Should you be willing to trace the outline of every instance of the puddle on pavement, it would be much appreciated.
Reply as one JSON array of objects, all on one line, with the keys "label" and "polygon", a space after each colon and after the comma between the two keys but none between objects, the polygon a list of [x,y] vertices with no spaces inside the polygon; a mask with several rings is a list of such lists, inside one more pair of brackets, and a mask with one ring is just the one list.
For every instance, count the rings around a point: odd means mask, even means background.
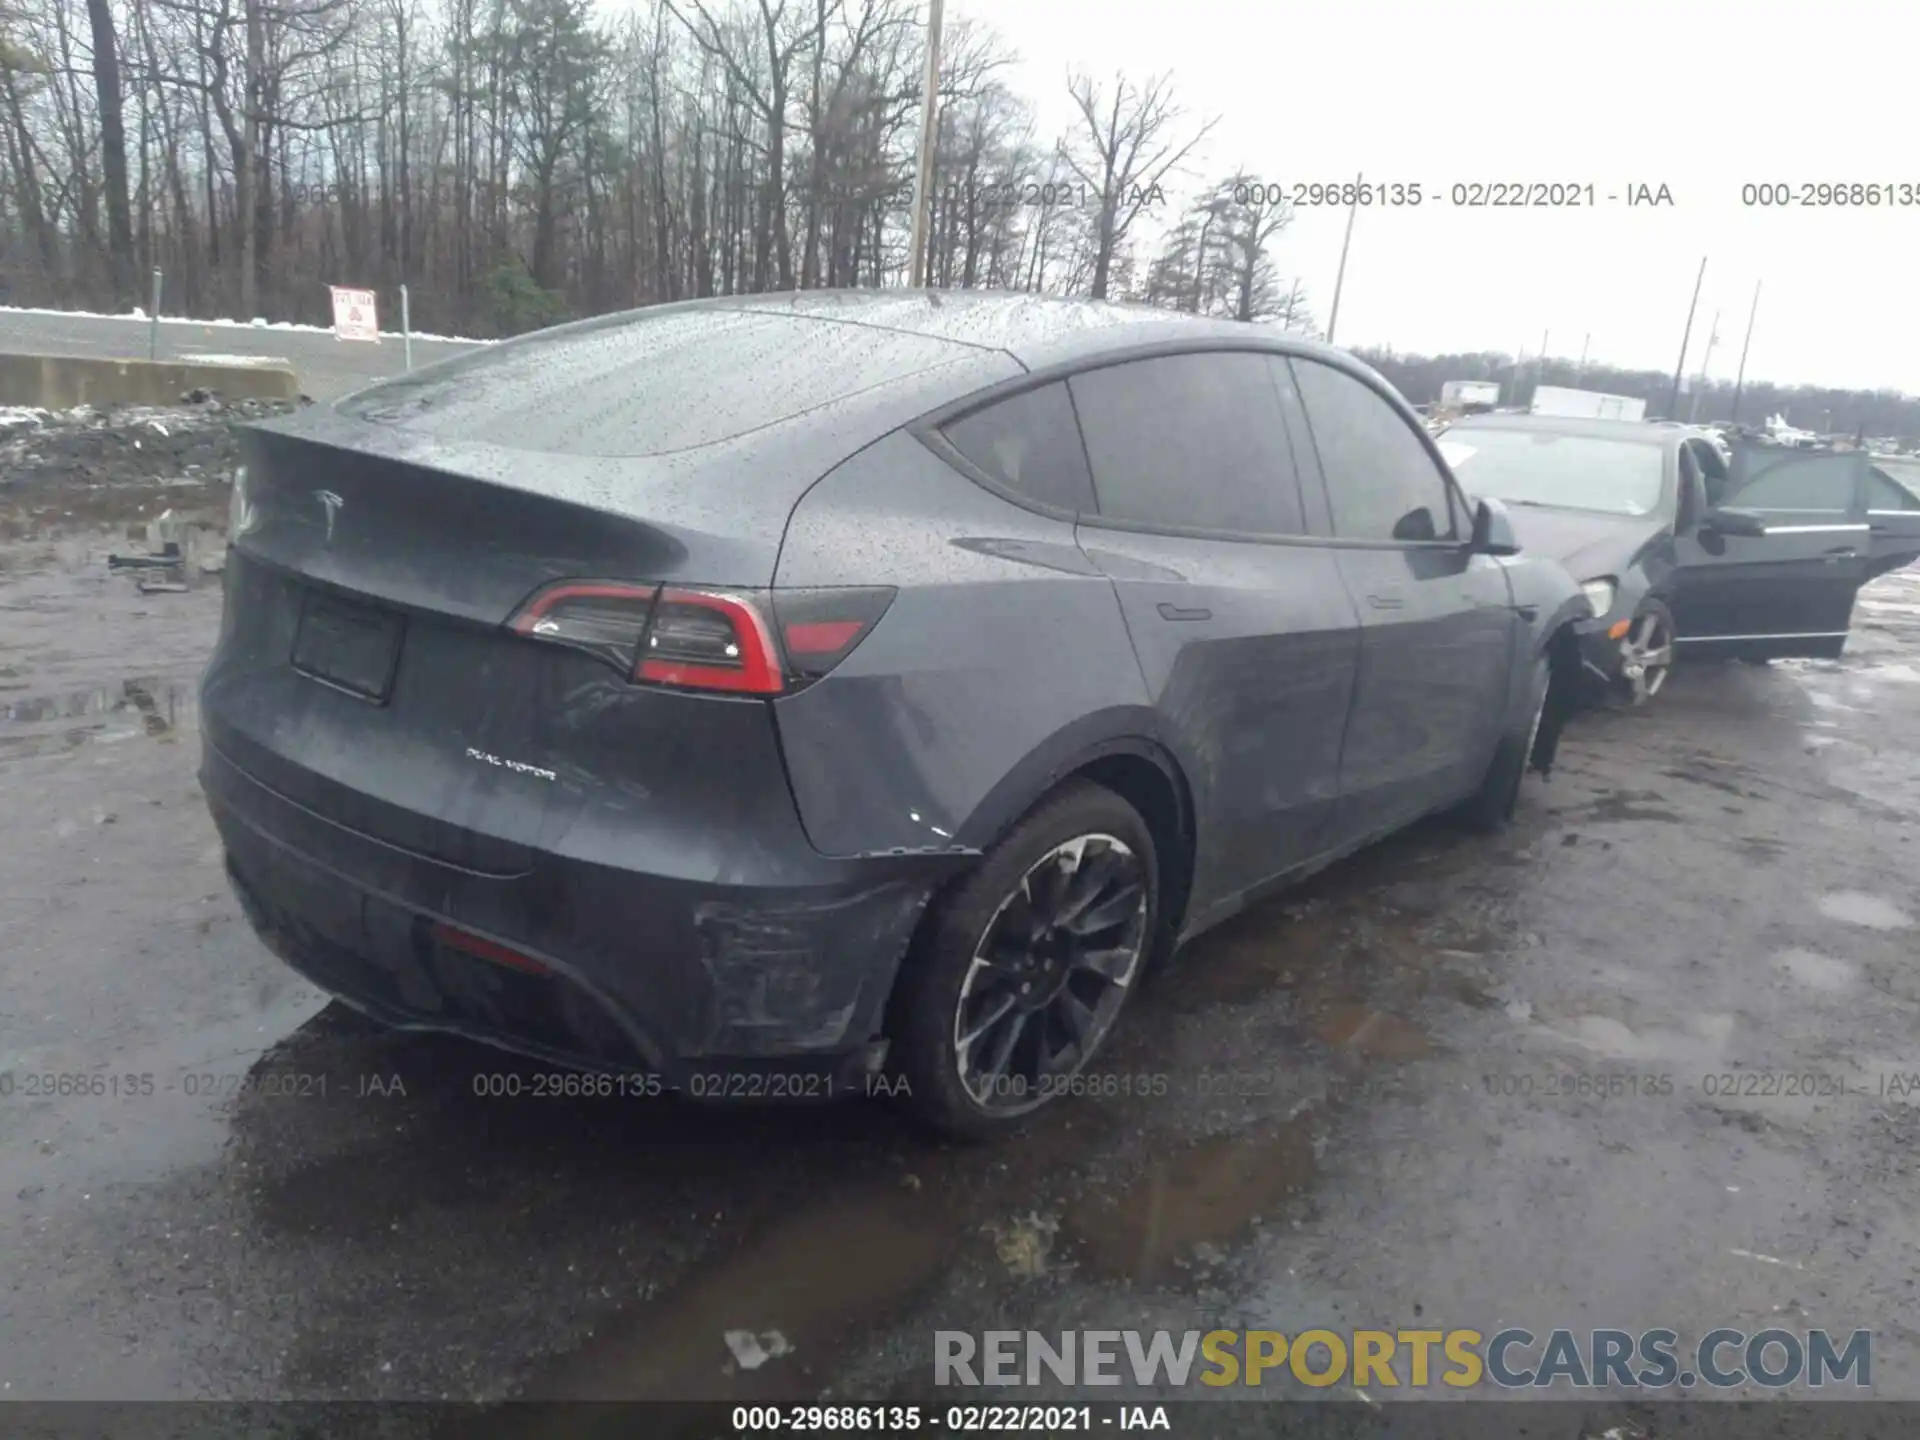
[{"label": "puddle on pavement", "polygon": [[1500,919],[1489,911],[1490,889],[1454,876],[1454,870],[1493,862],[1525,865],[1530,855],[1491,855],[1466,845],[1436,854],[1367,854],[1285,901],[1256,908],[1220,926],[1175,960],[1176,982],[1167,988],[1174,1008],[1184,1013],[1255,1003],[1280,990],[1293,991],[1302,1010],[1311,1014],[1366,993],[1375,980],[1424,993],[1434,989],[1474,1006],[1484,1004],[1473,981],[1461,982],[1457,966],[1504,948]]},{"label": "puddle on pavement", "polygon": [[1252,1004],[1278,990],[1300,985],[1303,978],[1338,966],[1347,948],[1343,917],[1332,905],[1310,903],[1278,909],[1257,911],[1228,923],[1174,962],[1180,971],[1175,1005],[1186,1012],[1211,1006]]},{"label": "puddle on pavement", "polygon": [[1663,768],[1659,773],[1664,777],[1715,789],[1742,798],[1764,798],[1757,792],[1739,781],[1751,778],[1745,767],[1736,767],[1702,757],[1694,757],[1687,765]]},{"label": "puddle on pavement", "polygon": [[1448,969],[1439,978],[1439,986],[1441,993],[1473,1009],[1486,1010],[1500,1009],[1506,1003],[1485,984],[1472,976]]},{"label": "puddle on pavement", "polygon": [[1390,1014],[1358,1004],[1338,1004],[1323,1010],[1316,1026],[1317,1035],[1332,1048],[1368,1058],[1402,1061],[1416,1060],[1434,1054],[1434,1044],[1418,1026]]},{"label": "puddle on pavement", "polygon": [[[639,1324],[598,1337],[530,1382],[519,1397],[533,1402],[712,1398],[746,1401],[817,1394],[854,1334],[877,1323],[944,1272],[955,1258],[955,1218],[936,1189],[877,1185],[794,1214],[735,1244],[652,1306]],[[463,1426],[462,1434],[557,1437],[581,1434],[591,1416],[557,1406],[550,1417],[538,1403],[493,1425]],[[751,1371],[740,1367],[725,1337],[732,1331],[750,1331],[768,1353],[787,1347]]]},{"label": "puddle on pavement", "polygon": [[1721,1014],[1702,1014],[1687,1018],[1684,1029],[1647,1029],[1638,1031],[1616,1018],[1595,1014],[1581,1015],[1554,1026],[1537,1021],[1529,1008],[1527,1019],[1534,1019],[1539,1034],[1615,1061],[1641,1061],[1696,1062],[1706,1068],[1722,1062],[1736,1026],[1732,1016]]},{"label": "puddle on pavement", "polygon": [[1100,1278],[1149,1285],[1169,1279],[1183,1263],[1240,1240],[1263,1218],[1276,1215],[1287,1200],[1311,1183],[1318,1167],[1309,1111],[1266,1131],[1208,1136],[1183,1151],[1157,1161],[1129,1185],[1088,1201],[1067,1216],[1062,1227],[1062,1246],[1081,1267]]},{"label": "puddle on pavement", "polygon": [[1820,913],[1827,918],[1875,930],[1894,930],[1912,927],[1913,918],[1892,902],[1881,897],[1861,892],[1842,891],[1823,894],[1817,902]]},{"label": "puddle on pavement", "polygon": [[1775,960],[1776,967],[1793,979],[1811,988],[1824,991],[1841,991],[1854,986],[1859,970],[1852,963],[1804,949],[1793,949],[1781,953]]},{"label": "puddle on pavement", "polygon": [[1649,821],[1674,824],[1685,824],[1684,817],[1663,806],[1664,796],[1654,792],[1618,791],[1564,812],[1568,818],[1576,816],[1592,822],[1630,821]]},{"label": "puddle on pavement", "polygon": [[16,731],[0,730],[0,759],[59,752],[89,743],[107,743],[140,735],[162,738],[172,736],[195,703],[191,686],[148,676],[61,695],[23,697],[0,706],[0,723],[22,727]]}]

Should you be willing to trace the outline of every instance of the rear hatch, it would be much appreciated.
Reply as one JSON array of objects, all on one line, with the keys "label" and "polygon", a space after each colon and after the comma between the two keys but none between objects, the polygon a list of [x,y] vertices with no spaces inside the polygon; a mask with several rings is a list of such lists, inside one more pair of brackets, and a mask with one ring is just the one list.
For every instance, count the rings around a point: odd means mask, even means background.
[{"label": "rear hatch", "polygon": [[[770,586],[788,514],[809,485],[847,455],[930,406],[982,367],[984,353],[937,339],[800,318],[674,308],[637,321],[616,316],[506,344],[243,433],[221,640],[202,689],[208,742],[256,781],[341,825],[414,853],[496,876],[522,873],[566,835],[589,804],[633,814],[671,846],[696,821],[709,832],[750,827],[768,797],[732,795],[715,775],[769,777],[789,808],[762,688],[697,661],[732,634],[769,639]],[[642,659],[642,636],[678,665]],[[873,596],[854,597],[857,613],[872,618]]]}]

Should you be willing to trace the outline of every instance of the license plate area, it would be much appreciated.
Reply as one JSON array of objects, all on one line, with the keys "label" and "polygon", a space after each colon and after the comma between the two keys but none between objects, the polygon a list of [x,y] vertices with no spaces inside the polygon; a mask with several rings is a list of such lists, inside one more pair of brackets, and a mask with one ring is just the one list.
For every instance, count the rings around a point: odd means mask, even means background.
[{"label": "license plate area", "polygon": [[389,698],[399,658],[405,622],[399,613],[311,591],[306,592],[293,644],[291,667],[308,677],[373,703],[384,704]]}]

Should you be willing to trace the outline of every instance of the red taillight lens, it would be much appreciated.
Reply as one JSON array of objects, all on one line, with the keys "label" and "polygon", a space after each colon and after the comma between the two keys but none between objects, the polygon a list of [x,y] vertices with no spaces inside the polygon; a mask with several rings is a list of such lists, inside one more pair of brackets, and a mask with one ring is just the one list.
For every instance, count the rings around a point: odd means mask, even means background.
[{"label": "red taillight lens", "polygon": [[514,633],[568,646],[615,665],[637,682],[744,695],[772,695],[800,688],[828,673],[852,652],[888,608],[896,591],[881,586],[748,592],[734,590],[639,586],[617,582],[563,581],[538,592],[509,622]]},{"label": "red taillight lens", "polygon": [[889,587],[835,587],[772,591],[771,600],[792,681],[798,686],[824,676],[847,657],[868,634],[890,605],[897,591]]},{"label": "red taillight lens", "polygon": [[638,661],[640,644],[659,588],[614,582],[568,581],[550,586],[537,594],[511,619],[510,628],[517,633],[586,652],[630,674]]},{"label": "red taillight lens", "polygon": [[553,972],[547,965],[516,950],[442,922],[433,927],[434,938],[441,946],[530,974],[550,976]]},{"label": "red taillight lens", "polygon": [[669,588],[661,590],[644,643],[635,679],[674,686],[752,694],[774,694],[784,689],[782,669],[767,623],[752,600],[737,594]]}]

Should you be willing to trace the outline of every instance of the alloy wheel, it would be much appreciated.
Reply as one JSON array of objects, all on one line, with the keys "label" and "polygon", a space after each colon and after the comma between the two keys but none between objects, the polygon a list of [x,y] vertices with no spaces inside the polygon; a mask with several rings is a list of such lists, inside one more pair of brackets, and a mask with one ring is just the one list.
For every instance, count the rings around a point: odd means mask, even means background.
[{"label": "alloy wheel", "polygon": [[1660,613],[1649,611],[1636,617],[1620,644],[1622,659],[1622,675],[1627,684],[1631,703],[1641,705],[1655,697],[1664,685],[1672,665],[1674,654],[1673,636],[1668,623]]},{"label": "alloy wheel", "polygon": [[1125,842],[1108,833],[1080,835],[1053,848],[1033,865],[986,925],[962,984],[955,1011],[953,1039],[959,1079],[970,1099],[984,1110],[1003,1115],[1033,1109],[1056,1094],[1083,1068],[1116,1018],[1146,950],[1150,889],[1144,861]]}]

